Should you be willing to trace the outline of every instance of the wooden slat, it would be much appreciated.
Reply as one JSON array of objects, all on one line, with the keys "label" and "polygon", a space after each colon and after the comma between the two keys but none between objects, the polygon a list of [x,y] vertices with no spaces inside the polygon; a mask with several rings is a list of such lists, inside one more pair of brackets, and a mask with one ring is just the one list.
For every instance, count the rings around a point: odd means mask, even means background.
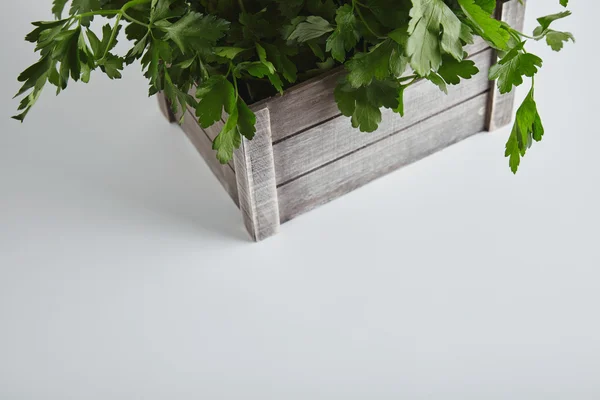
[{"label": "wooden slat", "polygon": [[[344,73],[343,68],[338,68],[322,76],[317,77],[290,88],[283,96],[276,96],[259,102],[251,106],[252,109],[259,109],[267,105],[271,113],[271,119],[273,138],[275,142],[279,141],[298,132],[316,125],[340,114],[334,99],[333,92],[338,80]],[[486,49],[489,45],[477,36],[474,44],[466,46],[465,50],[470,54],[474,54]]]},{"label": "wooden slat", "polygon": [[377,178],[401,167],[409,164],[483,130],[485,123],[485,115],[488,93],[484,93],[416,125],[381,140],[351,154],[288,183],[278,188],[280,218],[282,223],[351,191]]},{"label": "wooden slat", "polygon": [[[513,117],[515,94],[514,90],[507,94],[500,94],[495,82],[491,82],[491,91],[488,106],[488,115],[486,125],[486,130],[492,131],[502,127],[510,123]],[[514,28],[520,31],[523,31],[525,12],[525,1],[522,5],[519,0],[512,0],[498,5],[497,12],[497,18],[507,23]],[[497,53],[493,52],[492,57],[493,64],[497,61]]]},{"label": "wooden slat", "polygon": [[212,141],[204,131],[198,124],[194,115],[188,110],[185,117],[184,122],[181,127],[213,173],[233,200],[235,204],[239,206],[238,199],[238,193],[235,173],[233,169],[230,165],[221,165],[215,157],[215,153],[212,149]]},{"label": "wooden slat", "polygon": [[489,81],[487,77],[487,71],[490,65],[492,50],[488,50],[475,56],[473,60],[482,72],[471,79],[463,81],[458,86],[449,86],[449,94],[445,95],[434,85],[428,81],[419,81],[415,85],[405,92],[405,118],[399,118],[391,110],[383,110],[383,119],[377,131],[370,133],[363,133],[351,127],[349,118],[341,116],[279,142],[274,145],[275,167],[278,186],[296,177],[334,160],[342,157],[357,149],[376,141],[428,117],[484,92],[489,89]]},{"label": "wooden slat", "polygon": [[259,241],[275,234],[280,230],[279,213],[273,156],[269,112],[268,108],[256,111],[257,121],[256,125],[257,131],[254,138],[250,140],[243,138],[241,146],[234,154],[234,159],[239,197],[239,203],[246,228],[254,240]]}]

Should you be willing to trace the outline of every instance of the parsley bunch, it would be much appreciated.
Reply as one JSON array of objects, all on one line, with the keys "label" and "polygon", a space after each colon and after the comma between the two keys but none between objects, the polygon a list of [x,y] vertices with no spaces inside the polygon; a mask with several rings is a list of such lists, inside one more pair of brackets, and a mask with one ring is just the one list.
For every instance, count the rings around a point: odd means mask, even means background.
[{"label": "parsley bunch", "polygon": [[[54,21],[33,22],[35,28],[25,39],[35,44],[41,58],[17,78],[23,85],[15,97],[24,95],[15,119],[23,121],[47,84],[55,86],[58,94],[67,87],[70,80],[89,82],[92,71],[100,70],[111,79],[119,79],[124,67],[139,59],[150,86],[149,95],[165,92],[174,113],[193,108],[201,126],[207,128],[226,115],[226,121],[213,146],[220,162],[228,163],[243,137],[250,139],[254,136],[256,119],[248,104],[284,91],[288,87],[343,64],[347,72],[335,90],[335,98],[343,115],[350,117],[352,126],[364,132],[375,131],[382,119],[381,108],[386,107],[403,115],[403,93],[418,80],[427,79],[444,91],[448,85],[455,85],[479,72],[464,50],[476,34],[500,52],[501,59],[489,72],[489,78],[497,80],[499,91],[505,94],[531,77],[531,90],[516,114],[516,121],[506,147],[512,171],[517,171],[521,158],[534,141],[541,141],[544,131],[534,97],[534,78],[543,60],[525,50],[526,40],[544,40],[557,52],[574,37],[569,33],[550,29],[554,22],[571,14],[567,11],[539,18],[539,25],[530,37],[493,18],[497,0],[53,0]],[[114,50],[122,30],[132,46],[126,54],[116,54]],[[90,23],[99,18],[108,19],[107,24],[95,30]],[[567,7],[568,0],[559,0],[561,6]]]}]

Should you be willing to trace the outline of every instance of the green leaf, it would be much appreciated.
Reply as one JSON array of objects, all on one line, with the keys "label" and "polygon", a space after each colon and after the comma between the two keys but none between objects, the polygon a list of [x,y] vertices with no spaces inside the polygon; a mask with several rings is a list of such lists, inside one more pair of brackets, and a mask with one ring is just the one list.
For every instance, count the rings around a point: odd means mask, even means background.
[{"label": "green leaf", "polygon": [[283,83],[280,78],[276,73],[271,72],[271,70],[265,63],[258,61],[260,62],[245,62],[238,64],[235,70],[236,76],[241,77],[241,72],[245,71],[249,74],[254,77],[261,78],[267,77],[271,83],[279,92],[283,92]]},{"label": "green leaf", "polygon": [[448,94],[447,84],[446,83],[442,77],[436,72],[433,72],[425,78],[437,86],[443,93]]},{"label": "green leaf", "polygon": [[104,73],[111,79],[120,79],[122,76],[120,71],[122,71],[124,67],[125,60],[122,58],[109,53],[105,58],[99,61],[99,65]]},{"label": "green leaf", "polygon": [[196,96],[199,100],[196,110],[196,115],[199,119],[200,124],[203,128],[207,128],[213,125],[217,121],[221,120],[223,109],[228,113],[232,113],[236,103],[235,91],[233,86],[223,75],[213,75],[207,80],[201,83],[197,88]]},{"label": "green leaf", "polygon": [[387,39],[374,47],[367,53],[357,53],[351,60],[346,63],[346,67],[348,71],[348,82],[354,87],[358,87],[368,85],[375,79],[382,80],[388,77],[393,73],[394,77],[400,75],[406,67],[407,63],[403,57],[394,57],[394,55],[401,55],[401,50],[398,44],[391,39]]},{"label": "green leaf", "polygon": [[360,39],[360,35],[358,31],[356,18],[350,5],[347,4],[337,9],[336,18],[336,30],[328,37],[326,45],[326,51],[331,52],[332,57],[339,62],[345,62],[347,52],[354,48]]},{"label": "green leaf", "polygon": [[547,30],[551,25],[555,21],[563,19],[573,14],[569,11],[565,11],[559,13],[553,14],[538,18],[537,20],[540,25],[536,29],[533,34],[537,36],[543,34],[543,32]]},{"label": "green leaf", "polygon": [[166,33],[165,38],[171,40],[176,43],[183,54],[193,50],[205,50],[215,45],[217,41],[224,36],[229,26],[229,22],[211,15],[205,15],[195,12],[191,12],[169,26],[162,28]]},{"label": "green leaf", "polygon": [[231,60],[235,59],[235,57],[247,49],[243,48],[237,47],[215,47],[213,50],[214,54],[218,56],[226,58]]},{"label": "green leaf", "polygon": [[460,78],[469,79],[478,73],[479,69],[475,65],[474,61],[468,60],[458,61],[451,57],[445,56],[443,59],[443,63],[438,72],[438,73],[444,80],[447,84],[454,85],[458,85],[460,82]]},{"label": "green leaf", "polygon": [[163,87],[164,93],[169,100],[173,114],[177,115],[179,111],[179,107],[181,107],[181,114],[180,123],[183,123],[186,109],[188,104],[193,107],[197,107],[197,102],[193,97],[189,95],[187,90],[181,88],[176,84],[173,81],[167,69],[164,70],[164,83]]},{"label": "green leaf", "polygon": [[340,110],[343,115],[351,118],[352,127],[358,128],[362,132],[372,132],[377,129],[382,118],[380,108],[383,107],[389,108],[399,113],[403,113],[403,108],[402,97],[403,89],[396,81],[390,80],[384,81],[373,81],[370,85],[357,88],[353,88],[349,83],[345,82],[338,85],[334,91],[334,96]]},{"label": "green leaf", "polygon": [[489,15],[493,14],[496,8],[496,0],[475,0],[475,3]]},{"label": "green leaf", "polygon": [[570,41],[575,42],[574,36],[569,32],[562,32],[551,30],[549,30],[546,35],[546,41],[549,46],[555,51],[559,51],[563,49],[564,43]]},{"label": "green leaf", "polygon": [[521,159],[526,153],[528,149],[534,141],[540,142],[544,134],[544,130],[534,97],[533,87],[517,111],[515,122],[506,146],[505,156],[509,158],[509,164],[513,173],[517,172]]},{"label": "green leaf", "polygon": [[[71,5],[70,12],[71,15],[87,13],[87,12],[96,11],[101,9],[101,5],[100,0],[73,0]],[[88,26],[93,18],[94,17],[84,17],[86,18],[81,18],[81,22],[83,26]]]},{"label": "green leaf", "polygon": [[475,31],[497,49],[502,50],[507,50],[509,42],[511,38],[509,31],[506,30],[503,23],[492,17],[489,12],[478,5],[475,0],[458,0],[461,7]]},{"label": "green leaf", "polygon": [[232,111],[218,136],[215,139],[213,143],[213,150],[217,150],[217,158],[221,164],[227,164],[233,157],[233,151],[241,145],[242,138],[238,128],[239,111],[237,105]]},{"label": "green leaf", "polygon": [[250,140],[254,137],[256,130],[256,116],[241,98],[238,98],[237,103],[238,114],[239,114],[237,124],[238,130],[246,139]]},{"label": "green leaf", "polygon": [[568,5],[568,1],[570,0],[560,0],[560,4],[564,7],[567,7]]},{"label": "green leaf", "polygon": [[62,14],[68,0],[54,0],[53,3],[52,12],[58,20],[62,18]]},{"label": "green leaf", "polygon": [[34,43],[42,39],[44,33],[48,34],[47,30],[53,30],[58,34],[66,22],[66,20],[61,20],[57,21],[45,21],[35,22],[31,24],[37,27],[27,35],[26,34],[25,40],[29,42]]},{"label": "green leaf", "polygon": [[318,38],[329,32],[333,31],[334,29],[328,21],[321,17],[315,16],[308,16],[303,21],[298,23],[293,30],[289,33],[288,40],[303,42]]},{"label": "green leaf", "polygon": [[513,86],[516,87],[523,83],[523,76],[532,77],[537,73],[538,67],[542,67],[542,59],[531,53],[522,53],[520,50],[522,44],[507,53],[498,63],[490,68],[489,73],[490,80],[497,80],[498,87],[501,93],[507,93],[511,91]]},{"label": "green leaf", "polygon": [[404,92],[407,86],[401,85],[399,86],[397,98],[398,105],[393,111],[399,114],[403,117],[404,115]]},{"label": "green leaf", "polygon": [[408,30],[409,36],[407,44],[407,53],[410,58],[410,63],[415,72],[421,76],[427,76],[431,70],[437,71],[442,62],[442,51],[451,55],[458,60],[462,60],[463,54],[461,39],[461,22],[448,6],[441,0],[413,0],[413,7],[410,12],[411,19]]},{"label": "green leaf", "polygon": [[267,59],[271,61],[277,71],[279,71],[288,82],[292,83],[296,81],[298,69],[294,62],[292,62],[288,56],[294,53],[286,46],[281,44],[277,45],[265,43],[263,45],[266,51]]},{"label": "green leaf", "polygon": [[51,59],[48,55],[44,55],[40,60],[29,67],[20,74],[17,81],[25,83],[14,97],[17,97],[21,95],[32,88],[34,88],[39,80],[47,74],[51,66]]}]

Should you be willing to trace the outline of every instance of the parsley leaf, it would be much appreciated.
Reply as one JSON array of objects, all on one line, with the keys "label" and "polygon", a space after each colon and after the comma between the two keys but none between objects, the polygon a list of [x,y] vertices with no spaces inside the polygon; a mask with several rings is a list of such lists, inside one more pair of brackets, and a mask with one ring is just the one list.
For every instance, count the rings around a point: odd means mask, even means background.
[{"label": "parsley leaf", "polygon": [[534,92],[532,88],[517,111],[515,122],[506,146],[505,156],[509,158],[509,164],[513,173],[517,172],[522,157],[525,156],[527,150],[531,145],[533,141],[540,141],[544,134],[544,130],[534,97]]},{"label": "parsley leaf", "polygon": [[321,17],[315,16],[308,16],[302,21],[297,23],[287,38],[289,40],[303,42],[318,38],[329,32],[333,31],[334,29],[328,21]]},{"label": "parsley leaf", "polygon": [[442,0],[413,0],[413,7],[410,12],[411,19],[408,30],[409,36],[407,44],[407,52],[410,57],[410,63],[415,72],[422,76],[427,76],[431,70],[437,70],[442,64],[442,50],[458,60],[462,60],[463,56],[462,44],[460,38],[462,29],[460,20]]},{"label": "parsley leaf", "polygon": [[223,110],[228,113],[231,113],[235,107],[236,99],[233,85],[223,76],[215,75],[200,84],[197,89],[196,96],[199,100],[196,110],[196,115],[199,119],[200,124],[203,128],[207,128],[211,126],[217,121],[221,120]]},{"label": "parsley leaf", "polygon": [[510,34],[504,27],[503,23],[492,17],[489,12],[478,5],[475,0],[458,0],[459,3],[463,11],[467,17],[471,27],[481,36],[494,46],[496,49],[503,50],[507,50],[510,38]]},{"label": "parsley leaf", "polygon": [[533,54],[522,52],[523,43],[511,50],[495,65],[490,68],[489,75],[490,80],[496,80],[500,93],[507,93],[511,91],[513,87],[520,86],[523,82],[523,76],[532,77],[538,72],[538,67],[542,67],[542,59]]},{"label": "parsley leaf", "polygon": [[345,62],[347,52],[351,50],[358,42],[360,38],[360,35],[358,30],[357,21],[351,6],[347,4],[339,8],[338,9],[336,15],[336,29],[327,40],[326,47],[326,51],[331,52],[332,57],[339,62]]},{"label": "parsley leaf", "polygon": [[401,75],[408,64],[402,55],[401,57],[402,52],[398,44],[390,39],[386,40],[375,46],[367,53],[357,53],[351,60],[347,62],[346,67],[349,72],[348,77],[348,82],[354,87],[369,85],[373,79],[382,80],[388,77],[393,70],[395,75]]},{"label": "parsley leaf", "polygon": [[179,20],[171,25],[162,28],[166,33],[165,38],[176,43],[180,50],[184,53],[194,50],[205,50],[215,45],[217,41],[223,37],[229,26],[229,22],[211,15],[204,15],[200,13],[190,12]]},{"label": "parsley leaf", "polygon": [[475,65],[474,61],[468,60],[458,61],[451,57],[445,56],[442,65],[438,71],[438,74],[443,78],[446,83],[453,85],[458,85],[460,82],[460,78],[469,79],[478,73],[479,69]]}]

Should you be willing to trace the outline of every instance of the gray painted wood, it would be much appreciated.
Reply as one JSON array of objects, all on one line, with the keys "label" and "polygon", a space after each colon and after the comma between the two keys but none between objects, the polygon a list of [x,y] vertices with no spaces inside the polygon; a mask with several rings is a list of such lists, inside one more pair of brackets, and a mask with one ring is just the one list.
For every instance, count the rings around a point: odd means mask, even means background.
[{"label": "gray painted wood", "polygon": [[490,66],[492,49],[488,49],[472,58],[481,72],[471,79],[462,81],[460,85],[454,86],[449,86],[449,94],[446,95],[430,82],[425,80],[418,82],[405,93],[405,116],[401,118],[390,110],[382,110],[383,118],[378,130],[371,133],[364,133],[352,128],[349,118],[340,115],[332,120],[323,123],[297,135],[289,137],[274,144],[274,153],[277,184],[281,185],[294,178],[327,163],[347,155],[353,151],[409,126],[487,91],[489,87],[487,72]]},{"label": "gray painted wood", "polygon": [[256,134],[252,140],[243,139],[240,148],[234,152],[234,161],[236,173],[240,208],[246,228],[254,240],[259,241],[277,233],[280,225],[279,214],[279,205],[276,186],[271,131],[269,110],[266,108],[255,111],[257,117]]},{"label": "gray painted wood", "polygon": [[449,109],[414,126],[394,134],[286,184],[277,188],[280,204],[280,218],[282,223],[351,191],[377,178],[401,167],[409,164],[483,130],[485,125],[485,117],[488,93],[484,93],[466,102]]},{"label": "gray painted wood", "polygon": [[[340,114],[334,99],[333,92],[338,80],[344,73],[343,68],[338,68],[322,76],[311,79],[287,90],[284,95],[270,98],[257,103],[251,106],[252,109],[259,109],[267,105],[271,113],[271,121],[273,140],[276,142],[296,133],[317,125],[322,122],[335,117]],[[487,43],[478,37],[473,44],[466,46],[464,50],[471,54],[475,54],[489,47]]]},{"label": "gray painted wood", "polygon": [[215,153],[212,149],[212,141],[207,134],[198,124],[194,115],[188,109],[183,124],[180,126],[200,154],[212,172],[232,199],[235,204],[239,206],[238,201],[238,193],[235,173],[233,169],[230,165],[221,165],[215,157]]},{"label": "gray painted wood", "polygon": [[[488,115],[486,125],[486,130],[493,131],[510,123],[513,117],[515,97],[515,91],[505,94],[500,94],[495,82],[491,82],[491,91],[488,106]],[[507,2],[498,4],[497,13],[497,18],[507,23],[519,31],[523,30],[525,14],[525,1],[522,5],[518,0],[511,0]],[[493,63],[496,63],[498,57],[496,52],[492,54]]]}]

